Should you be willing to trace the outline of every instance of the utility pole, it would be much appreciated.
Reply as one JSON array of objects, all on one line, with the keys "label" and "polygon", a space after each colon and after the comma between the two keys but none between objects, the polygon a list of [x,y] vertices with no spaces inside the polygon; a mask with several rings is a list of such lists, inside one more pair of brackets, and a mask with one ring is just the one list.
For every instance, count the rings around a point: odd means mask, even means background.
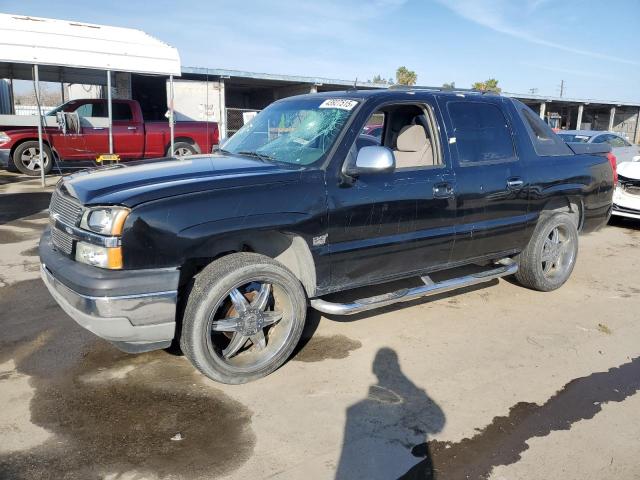
[{"label": "utility pole", "polygon": [[559,87],[560,89],[560,97],[563,97],[564,91],[565,90],[564,83],[565,83],[564,80],[561,80],[561,83]]},{"label": "utility pole", "polygon": [[539,88],[532,88],[528,90],[531,95],[535,95],[537,93],[538,89]]}]

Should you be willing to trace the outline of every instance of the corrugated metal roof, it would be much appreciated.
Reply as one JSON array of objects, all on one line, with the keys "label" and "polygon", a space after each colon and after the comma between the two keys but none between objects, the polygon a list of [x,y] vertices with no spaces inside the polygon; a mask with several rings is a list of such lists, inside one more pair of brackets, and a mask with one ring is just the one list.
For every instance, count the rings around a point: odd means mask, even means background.
[{"label": "corrugated metal roof", "polygon": [[[335,79],[320,77],[274,74],[234,70],[200,67],[185,67],[181,70],[184,74],[201,75],[207,75],[215,77],[275,81],[290,83],[304,83],[331,86],[339,86],[363,88],[375,88],[380,89],[389,88],[390,85],[352,80]],[[623,106],[640,107],[640,103],[624,101],[592,99],[585,99],[551,96],[523,94],[508,92],[502,92],[503,96],[515,98],[522,100],[538,102],[548,102],[569,103],[616,106]],[[414,86],[415,89],[442,90],[442,87],[424,86]],[[470,89],[456,89],[457,91],[474,91]]]},{"label": "corrugated metal roof", "polygon": [[322,77],[318,77],[291,75],[286,75],[243,71],[201,67],[185,67],[181,68],[184,74],[206,75],[217,77],[223,77],[252,79],[274,81],[278,81],[290,83],[305,83],[319,85],[372,88],[387,88],[389,85],[353,80],[333,79]]},{"label": "corrugated metal roof", "polygon": [[47,65],[119,71],[149,74],[174,75],[178,76],[182,73],[178,50],[140,30],[54,19],[7,14],[0,14],[0,62]]}]

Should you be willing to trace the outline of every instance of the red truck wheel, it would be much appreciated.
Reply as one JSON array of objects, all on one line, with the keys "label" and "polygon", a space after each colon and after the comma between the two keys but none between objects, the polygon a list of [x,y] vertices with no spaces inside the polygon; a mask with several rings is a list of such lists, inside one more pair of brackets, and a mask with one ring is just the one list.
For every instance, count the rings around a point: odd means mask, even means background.
[{"label": "red truck wheel", "polygon": [[194,146],[186,142],[177,142],[174,144],[173,155],[171,153],[170,148],[167,153],[167,156],[172,157],[182,157],[197,154],[198,152]]},{"label": "red truck wheel", "polygon": [[[12,157],[13,162],[16,168],[23,174],[31,176],[40,176],[39,151],[39,145],[38,141],[28,141],[19,145],[15,150]],[[53,165],[52,158],[52,152],[48,145],[45,144],[43,149],[44,165],[44,171],[47,175],[51,170]]]}]

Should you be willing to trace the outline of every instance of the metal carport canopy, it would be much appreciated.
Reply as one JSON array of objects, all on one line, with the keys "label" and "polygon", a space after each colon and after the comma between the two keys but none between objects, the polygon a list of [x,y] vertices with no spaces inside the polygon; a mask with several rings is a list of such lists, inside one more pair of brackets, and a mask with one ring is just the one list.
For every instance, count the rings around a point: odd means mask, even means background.
[{"label": "metal carport canopy", "polygon": [[62,20],[6,14],[0,14],[0,62],[11,63],[47,65],[90,69],[120,71],[145,74],[179,76],[182,72],[178,50],[140,30]]},{"label": "metal carport canopy", "polygon": [[[178,50],[140,30],[54,19],[7,14],[0,14],[0,78],[32,79],[38,80],[40,65],[43,75],[40,79],[47,81],[62,81],[74,83],[95,83],[97,71],[106,71],[109,103],[109,130],[110,150],[112,154],[111,101],[111,71],[117,71],[153,75],[169,75],[172,84],[173,77],[182,75]],[[171,113],[170,117],[172,153],[173,149],[173,117]],[[171,85],[169,109],[173,110],[172,89]],[[33,65],[33,78],[28,65]],[[41,144],[40,151],[42,153],[42,135],[39,134]]]}]

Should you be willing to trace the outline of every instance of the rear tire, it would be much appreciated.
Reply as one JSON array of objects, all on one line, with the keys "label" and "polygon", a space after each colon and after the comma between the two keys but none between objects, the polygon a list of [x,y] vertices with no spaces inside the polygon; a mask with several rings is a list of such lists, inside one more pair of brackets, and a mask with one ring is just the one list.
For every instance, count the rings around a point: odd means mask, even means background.
[{"label": "rear tire", "polygon": [[519,269],[516,275],[518,282],[525,287],[541,291],[552,291],[563,285],[569,278],[574,268],[578,252],[578,234],[574,218],[566,213],[556,213],[541,217],[526,248],[518,257]]},{"label": "rear tire", "polygon": [[[39,141],[26,141],[18,146],[13,152],[12,159],[15,168],[22,173],[29,176],[37,176],[41,175],[38,155],[39,155]],[[44,156],[44,173],[47,174],[51,171],[53,164],[53,157],[52,152],[48,145],[43,144]]]},{"label": "rear tire", "polygon": [[198,153],[194,145],[186,142],[176,142],[174,144],[173,153],[170,146],[167,152],[167,156],[172,157],[183,157],[191,155],[194,155]]},{"label": "rear tire", "polygon": [[180,346],[185,355],[198,370],[213,380],[229,384],[241,384],[261,378],[273,372],[287,360],[299,341],[305,322],[307,307],[305,292],[299,280],[284,266],[270,258],[259,254],[243,252],[231,254],[214,261],[198,274],[188,298],[183,319]]}]

